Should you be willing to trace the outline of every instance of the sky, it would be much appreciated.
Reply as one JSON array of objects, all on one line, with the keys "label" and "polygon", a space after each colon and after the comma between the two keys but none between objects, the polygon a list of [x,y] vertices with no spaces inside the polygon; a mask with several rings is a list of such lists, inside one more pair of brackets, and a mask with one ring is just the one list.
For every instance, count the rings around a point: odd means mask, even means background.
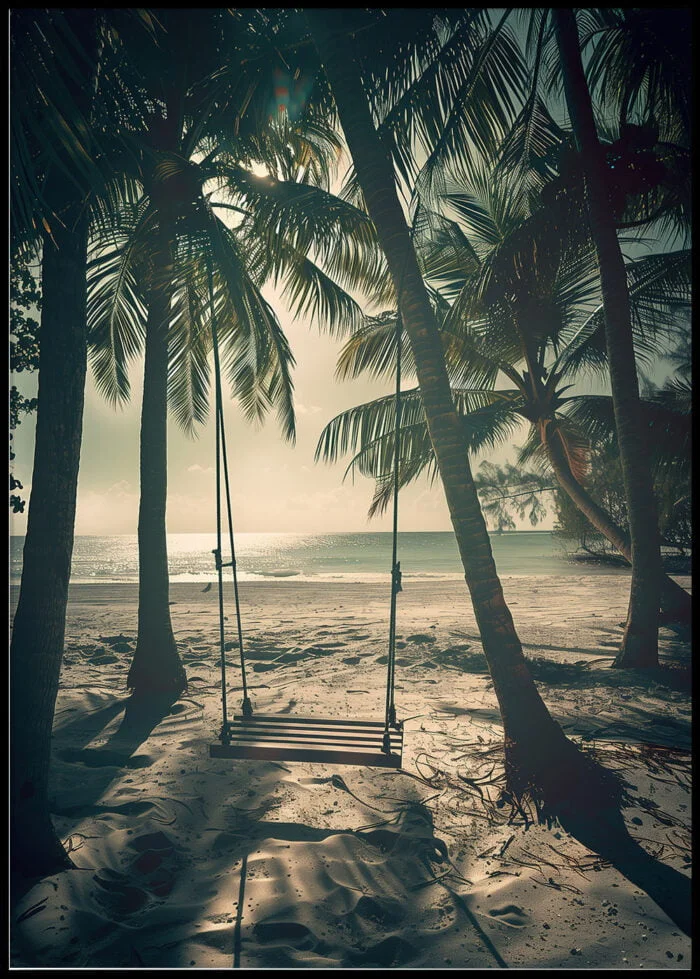
[{"label": "sky", "polygon": [[[247,422],[225,386],[225,419],[234,527],[237,532],[319,533],[391,530],[391,512],[369,520],[366,514],[373,495],[373,481],[361,475],[342,480],[349,457],[332,465],[313,462],[316,446],[324,426],[338,412],[394,391],[393,381],[362,378],[341,382],[335,378],[336,361],[343,341],[326,335],[306,318],[292,316],[279,295],[265,289],[266,296],[276,310],[297,362],[293,374],[297,423],[297,444],[285,443],[273,411],[260,427]],[[130,403],[115,409],[98,393],[88,367],[75,529],[76,535],[135,535],[137,528],[139,485],[138,460],[143,361],[133,361],[130,374],[132,389]],[[167,529],[169,533],[213,533],[215,529],[215,436],[212,416],[193,439],[185,435],[171,419],[169,424]],[[421,477],[400,492],[399,529],[406,531],[450,531],[451,524],[441,484]],[[22,498],[30,499],[34,425],[33,416],[26,416],[14,434],[14,474],[23,483]],[[525,442],[526,425],[498,450],[472,457],[473,472],[484,458],[499,464],[515,461],[515,447]],[[37,378],[24,374],[12,378],[25,396],[35,395]],[[26,531],[26,513],[10,515],[10,533],[21,536]],[[535,529],[551,530],[556,516],[550,505],[546,516]],[[532,530],[530,521],[513,516],[518,530]],[[415,379],[407,376],[403,387],[414,387]]]},{"label": "sky", "polygon": [[[323,427],[337,412],[392,391],[392,382],[361,379],[339,383],[334,377],[337,354],[343,342],[323,334],[306,320],[293,318],[269,292],[296,358],[294,374],[297,433],[296,445],[285,443],[273,412],[261,427],[246,422],[229,392],[225,402],[225,422],[235,530],[242,532],[286,532],[315,533],[391,530],[391,513],[368,520],[367,512],[373,493],[373,481],[361,475],[342,481],[348,459],[332,465],[314,462],[314,452]],[[114,409],[97,391],[88,368],[75,532],[80,535],[136,534],[138,506],[138,438],[142,388],[143,361],[135,361],[131,368],[132,396],[126,407]],[[185,436],[173,421],[169,422],[167,528],[170,533],[211,532],[215,531],[215,436],[212,416],[194,439]],[[399,528],[408,531],[447,531],[452,528],[440,483],[431,486],[425,476],[400,492]],[[14,433],[15,475],[24,484],[23,499],[29,499],[34,427],[29,415]],[[11,517],[11,534],[25,533],[27,512]],[[514,455],[510,445],[488,457],[499,463]],[[24,374],[13,379],[29,396],[34,385]],[[549,530],[551,518],[538,527]]]},{"label": "sky", "polygon": [[[225,421],[234,528],[238,532],[332,533],[391,530],[391,511],[368,520],[367,513],[373,495],[374,481],[359,475],[342,479],[350,456],[332,465],[314,462],[314,452],[323,427],[340,411],[394,391],[394,383],[361,378],[340,383],[335,377],[336,359],[344,341],[329,337],[307,318],[294,316],[272,288],[263,290],[278,315],[297,362],[293,374],[297,423],[296,444],[285,443],[273,410],[261,427],[248,423],[225,388]],[[136,534],[139,490],[139,428],[144,362],[133,361],[130,374],[132,392],[129,404],[115,409],[97,391],[88,365],[75,529],[77,536]],[[185,436],[173,421],[169,422],[167,529],[169,533],[206,533],[215,531],[215,434],[212,414],[195,439]],[[452,528],[441,484],[422,477],[400,492],[399,529],[407,531],[448,531]],[[23,484],[22,497],[29,500],[34,430],[33,416],[25,416],[13,438],[14,474]],[[23,374],[12,379],[28,398],[36,393],[36,379]],[[21,535],[26,532],[26,513],[11,515],[10,534]],[[487,457],[494,462],[514,461],[514,451],[510,444]],[[537,529],[551,529],[554,519],[551,512]],[[530,524],[515,517],[517,529],[532,529]],[[415,387],[415,378],[406,377],[403,387]],[[475,470],[483,456],[477,456],[472,463]],[[228,223],[231,215],[223,211],[221,218]],[[343,183],[339,178],[333,192]]]},{"label": "sky", "polygon": [[[304,318],[291,316],[277,295],[266,291],[279,317],[297,362],[294,374],[297,427],[296,445],[285,444],[273,412],[261,427],[248,424],[230,395],[225,400],[225,419],[231,481],[234,528],[240,532],[359,532],[391,529],[391,513],[368,520],[367,511],[372,498],[373,481],[360,475],[342,480],[347,460],[331,465],[314,462],[314,453],[322,428],[337,412],[394,390],[391,382],[360,379],[340,383],[335,377],[335,362],[343,341],[334,340]],[[135,360],[131,370],[132,395],[129,404],[115,410],[96,389],[89,369],[87,382],[75,531],[80,535],[136,534],[139,490],[138,445],[143,363]],[[211,532],[215,530],[214,427],[211,417],[195,439],[185,436],[172,420],[169,426],[167,527],[170,533]],[[399,528],[408,531],[450,531],[451,525],[442,487],[422,477],[400,492]],[[34,425],[32,416],[27,416],[16,431],[13,440],[15,476],[23,483],[22,497],[28,500],[30,491]],[[497,450],[471,459],[474,471],[484,457],[496,463],[515,460],[514,446],[525,441],[525,423],[521,433]],[[23,375],[13,379],[28,397],[35,393],[36,380]],[[24,534],[26,527],[26,513],[11,516],[11,534]],[[537,529],[551,529],[555,521],[552,509]],[[528,521],[515,517],[517,529],[532,529]]]}]

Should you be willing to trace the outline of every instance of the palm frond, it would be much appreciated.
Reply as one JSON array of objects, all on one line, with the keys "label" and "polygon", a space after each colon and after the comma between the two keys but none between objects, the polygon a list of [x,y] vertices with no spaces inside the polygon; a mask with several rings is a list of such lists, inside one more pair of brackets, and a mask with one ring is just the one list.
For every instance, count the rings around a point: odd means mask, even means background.
[{"label": "palm frond", "polygon": [[202,424],[206,419],[208,411],[209,365],[208,359],[211,348],[211,332],[203,314],[207,306],[207,298],[196,289],[193,282],[189,281],[175,291],[168,337],[168,402],[171,413],[184,432],[192,437],[196,429],[196,424]]},{"label": "palm frond", "polygon": [[[676,252],[661,253],[643,257],[627,265],[629,297],[636,357],[641,365],[648,364],[674,339],[678,312],[688,307],[691,293],[691,250],[684,249]],[[557,369],[569,377],[583,369],[603,370],[606,362],[605,343],[605,323],[602,302],[574,333],[566,338],[566,345],[557,362]]]},{"label": "palm frond", "polygon": [[433,132],[426,132],[428,156],[417,180],[417,188],[420,196],[429,199],[434,192],[441,193],[441,178],[447,164],[468,166],[470,157],[474,150],[487,156],[494,153],[502,136],[507,132],[521,105],[522,93],[526,84],[526,71],[517,41],[505,22],[511,11],[506,10],[498,24],[478,35],[472,29],[470,41],[472,57],[463,80],[442,120],[437,138],[433,138]]},{"label": "palm frond", "polygon": [[[347,410],[334,418],[323,428],[314,457],[331,463],[349,452],[353,454],[343,477],[359,472],[376,480],[375,496],[370,509],[370,516],[382,512],[390,498],[393,485],[393,470],[396,451],[396,396],[386,396]],[[472,452],[499,445],[520,425],[518,410],[522,402],[518,392],[453,389],[453,396],[458,413],[463,416],[465,449]],[[398,443],[399,485],[404,486],[427,469],[434,472],[435,460],[418,389],[401,391],[399,414],[400,425]]]},{"label": "palm frond", "polygon": [[94,238],[87,268],[87,322],[90,357],[97,387],[106,398],[114,404],[128,400],[130,393],[128,374],[128,364],[141,350],[145,334],[146,310],[147,301],[141,281],[141,270],[154,217],[146,202],[141,200],[132,209],[130,222],[125,221],[121,229],[106,227]]}]

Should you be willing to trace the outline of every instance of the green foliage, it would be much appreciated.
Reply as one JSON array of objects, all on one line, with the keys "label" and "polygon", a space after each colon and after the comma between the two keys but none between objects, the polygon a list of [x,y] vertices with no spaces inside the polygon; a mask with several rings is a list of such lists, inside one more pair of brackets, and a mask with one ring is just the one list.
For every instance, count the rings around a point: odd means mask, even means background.
[{"label": "green foliage", "polygon": [[[627,530],[627,515],[619,454],[609,445],[598,449],[590,455],[590,470],[587,478],[583,480],[586,490],[607,513],[618,527]],[[555,535],[567,544],[597,558],[626,563],[617,550],[600,532],[595,529],[583,513],[563,490],[557,489],[554,498],[557,520],[554,531]]]},{"label": "green foliage", "polygon": [[[659,522],[662,545],[676,550],[683,555],[692,547],[692,524],[690,502],[690,488],[688,480],[681,475],[661,477],[657,476],[654,487],[659,508]],[[591,471],[586,483],[586,489],[607,511],[617,525],[626,531],[628,525],[627,514],[619,455],[615,447],[604,447],[594,452],[591,459]],[[555,496],[557,515],[556,535],[592,556],[604,559],[622,560],[615,549],[587,520],[563,491],[558,491]]]},{"label": "green foliage", "polygon": [[[615,437],[610,397],[574,395],[571,388],[584,372],[594,376],[608,369],[598,267],[586,227],[561,223],[523,192],[523,175],[505,168],[496,169],[475,156],[461,184],[448,185],[441,200],[455,218],[421,207],[415,217],[414,238],[442,336],[445,358],[457,410],[462,415],[467,451],[476,452],[503,444],[526,419],[531,425],[527,446],[521,451],[520,464],[545,455],[543,432],[553,422],[565,442],[573,476],[583,479],[590,466],[590,446]],[[677,335],[679,312],[688,308],[691,282],[690,250],[646,255],[627,264],[627,271],[637,360],[651,364]],[[331,462],[347,451],[355,453],[347,470],[374,477],[377,485],[369,514],[382,511],[392,494],[391,465],[395,446],[393,399],[389,396],[349,410],[329,422],[319,440],[317,455]],[[378,377],[392,377],[396,360],[395,314],[388,312],[370,319],[350,337],[339,355],[338,374],[345,379],[366,372]],[[434,479],[434,456],[416,391],[403,391],[399,443],[399,482],[401,487],[425,472]],[[651,431],[680,436],[679,417],[650,399],[643,406]],[[512,518],[496,489],[491,489],[491,517],[505,527]],[[541,497],[520,496],[522,515],[541,520]],[[412,353],[404,338],[401,354],[405,376],[415,372]],[[497,468],[490,472],[491,479],[517,482],[515,470],[499,472]],[[505,377],[512,387],[496,389]],[[484,491],[489,480],[482,472]],[[518,483],[518,494],[528,488]]]},{"label": "green foliage", "polygon": [[[361,209],[327,192],[341,151],[341,140],[328,120],[306,52],[286,47],[282,57],[275,35],[288,29],[284,12],[222,9],[158,11],[156,37],[128,35],[113,40],[112,58],[123,89],[133,97],[134,112],[124,120],[131,151],[120,161],[123,169],[95,202],[88,281],[88,322],[91,360],[98,388],[114,403],[129,399],[128,367],[143,346],[150,290],[165,289],[170,299],[168,403],[175,420],[191,435],[206,417],[210,384],[211,327],[216,320],[224,370],[245,416],[257,422],[274,406],[286,437],[294,439],[292,355],[275,312],[261,292],[267,282],[278,286],[295,313],[308,314],[329,331],[348,332],[363,322],[362,308],[351,293],[366,288],[376,300],[387,292],[387,276],[371,222]],[[160,227],[166,227],[171,262],[154,262]]]},{"label": "green foliage", "polygon": [[548,513],[547,494],[557,491],[549,476],[532,470],[528,470],[506,463],[502,466],[483,460],[475,476],[474,481],[485,515],[491,519],[499,532],[515,528],[514,513],[521,519],[528,518],[531,525],[536,526]]},{"label": "green foliage", "polygon": [[[33,274],[28,261],[15,258],[10,267],[10,369],[13,374],[37,371],[39,364],[39,322],[33,314],[40,309],[41,293],[38,281]],[[13,383],[10,389],[9,413],[10,419],[10,443],[13,437],[12,433],[20,423],[24,415],[36,410],[37,399],[24,397]],[[25,502],[14,490],[23,488],[22,483],[10,472],[10,505],[14,513],[24,512]],[[14,461],[15,455],[10,444],[10,459]]]}]

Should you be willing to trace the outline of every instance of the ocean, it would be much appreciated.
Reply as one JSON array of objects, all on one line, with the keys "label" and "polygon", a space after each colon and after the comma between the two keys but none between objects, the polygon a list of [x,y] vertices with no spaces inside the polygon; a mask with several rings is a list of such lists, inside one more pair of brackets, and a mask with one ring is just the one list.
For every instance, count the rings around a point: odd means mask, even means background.
[{"label": "ocean", "polygon": [[[391,569],[392,538],[389,532],[375,533],[298,534],[294,533],[239,533],[234,537],[239,581],[263,580],[273,578],[300,581],[385,581]],[[500,575],[629,574],[629,569],[570,560],[559,540],[550,531],[515,531],[490,534],[496,566]],[[138,553],[136,535],[115,536],[76,536],[74,544],[71,579],[75,583],[128,583],[138,581]],[[454,537],[451,532],[399,532],[398,554],[404,579],[462,579],[463,573]],[[217,580],[212,550],[216,543],[214,534],[168,534],[170,581],[175,582],[204,582]],[[10,581],[17,584],[21,574],[23,537],[12,537],[10,549]],[[225,538],[222,548],[224,562],[231,559]]]}]

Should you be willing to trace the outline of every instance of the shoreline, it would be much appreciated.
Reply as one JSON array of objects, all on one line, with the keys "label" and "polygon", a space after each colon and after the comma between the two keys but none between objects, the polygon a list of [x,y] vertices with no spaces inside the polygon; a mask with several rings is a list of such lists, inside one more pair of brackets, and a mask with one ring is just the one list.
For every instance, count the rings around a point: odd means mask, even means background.
[{"label": "shoreline", "polygon": [[[239,588],[275,588],[279,586],[290,586],[342,588],[391,588],[391,575],[387,572],[368,573],[374,574],[371,580],[344,578],[338,573],[320,574],[309,577],[288,574],[278,575],[268,574],[253,578],[238,578]],[[564,574],[548,573],[510,573],[498,575],[502,584],[508,581],[544,580],[565,582],[574,579],[601,578],[628,579],[630,574],[630,568],[603,567],[593,572],[577,568]],[[402,581],[409,584],[411,588],[434,588],[443,584],[449,587],[466,587],[464,574],[445,572],[403,572]],[[82,596],[84,589],[133,590],[138,589],[138,581],[105,580],[101,581],[92,579],[68,582],[68,602]],[[215,578],[183,581],[170,581],[170,589],[179,589],[206,594],[212,593],[217,582]],[[692,587],[693,574],[680,571],[669,573],[669,577],[690,591]],[[10,581],[9,586],[10,597],[15,597],[19,590],[20,581]],[[230,577],[224,580],[225,590],[233,584]],[[207,593],[202,588],[210,583],[212,587]]]}]

